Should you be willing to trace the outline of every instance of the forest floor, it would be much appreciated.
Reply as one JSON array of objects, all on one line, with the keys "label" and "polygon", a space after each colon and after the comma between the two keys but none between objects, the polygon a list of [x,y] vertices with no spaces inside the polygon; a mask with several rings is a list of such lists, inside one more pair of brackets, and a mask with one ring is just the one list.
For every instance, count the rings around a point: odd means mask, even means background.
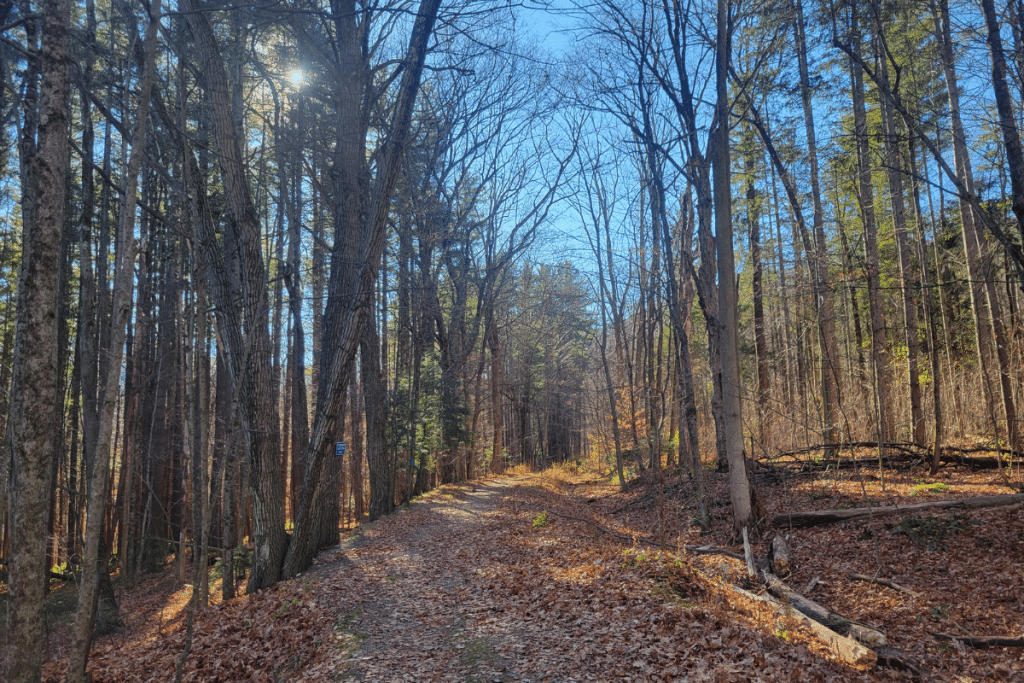
[{"label": "forest floor", "polygon": [[[793,621],[732,600],[725,586],[742,581],[743,563],[726,556],[658,551],[659,528],[668,544],[728,546],[729,509],[725,475],[712,475],[715,531],[705,536],[693,525],[685,477],[667,477],[662,488],[649,474],[623,494],[608,478],[566,467],[539,473],[519,473],[436,490],[393,515],[363,527],[337,547],[324,551],[310,570],[271,589],[206,608],[196,615],[194,641],[185,669],[185,681],[455,681],[476,682],[667,681],[1024,681],[1024,647],[977,649],[938,639],[931,634],[1024,636],[1024,510],[1019,506],[961,512],[933,511],[789,531],[797,565],[787,583],[839,613],[874,626],[919,664],[919,673],[880,667],[864,673],[839,663]],[[768,513],[888,504],[1014,492],[996,472],[947,466],[932,480],[918,470],[802,471],[798,468],[759,469],[754,478]],[[177,588],[167,572],[118,593],[126,631],[99,639],[89,662],[94,681],[170,681],[183,646],[189,587]],[[59,680],[66,665],[66,626],[52,626],[46,679]],[[846,578],[852,572],[889,578],[917,595]],[[755,548],[763,556],[770,532]]]}]

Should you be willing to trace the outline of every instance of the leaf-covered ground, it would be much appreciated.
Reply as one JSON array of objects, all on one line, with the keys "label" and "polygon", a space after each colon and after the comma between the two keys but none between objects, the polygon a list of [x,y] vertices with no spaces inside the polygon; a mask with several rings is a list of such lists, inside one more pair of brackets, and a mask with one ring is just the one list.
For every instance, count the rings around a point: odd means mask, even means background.
[{"label": "leaf-covered ground", "polygon": [[[655,546],[663,528],[667,544],[728,545],[728,517],[724,474],[714,479],[716,532],[702,537],[692,525],[685,478],[668,478],[662,487],[651,477],[626,493],[595,474],[562,469],[539,474],[519,474],[433,492],[409,508],[363,529],[343,544],[322,554],[310,572],[268,590],[200,611],[184,677],[186,681],[725,681],[913,681],[911,672],[882,668],[860,673],[834,661],[792,621],[737,602],[723,586],[742,575],[741,564],[725,556],[663,553]],[[920,662],[923,681],[1024,681],[1024,648],[969,649],[936,639],[931,634],[1024,636],[1024,514],[1019,506],[962,514],[934,513],[790,531],[797,564],[789,583],[829,608],[883,630],[892,644]],[[769,513],[874,505],[1011,492],[992,471],[975,474],[947,467],[936,481],[919,473],[758,474],[761,496]],[[96,681],[170,681],[182,648],[188,589],[175,590],[165,577],[120,594],[126,633],[100,639],[89,663]],[[59,679],[67,655],[60,629],[53,632],[47,677]],[[917,596],[846,578],[851,571],[890,579],[916,592]]]}]

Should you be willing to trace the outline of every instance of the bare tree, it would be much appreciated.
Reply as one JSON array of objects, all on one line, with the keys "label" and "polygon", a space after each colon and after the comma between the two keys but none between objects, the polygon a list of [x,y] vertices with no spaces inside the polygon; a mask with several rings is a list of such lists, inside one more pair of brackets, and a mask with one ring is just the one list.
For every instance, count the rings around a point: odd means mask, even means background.
[{"label": "bare tree", "polygon": [[104,536],[104,525],[109,495],[109,471],[115,427],[115,411],[119,396],[123,357],[134,282],[134,264],[138,251],[134,238],[137,203],[136,191],[146,135],[152,86],[155,76],[156,41],[161,9],[159,0],[151,4],[143,49],[146,55],[140,82],[141,93],[133,135],[133,146],[126,173],[127,181],[119,218],[112,304],[110,315],[109,356],[106,360],[106,376],[101,378],[98,389],[99,411],[94,417],[99,420],[95,431],[96,442],[88,446],[93,461],[89,491],[82,581],[75,624],[74,639],[67,680],[72,683],[84,680],[88,654],[91,647],[101,575],[108,573]]},{"label": "bare tree", "polygon": [[[902,293],[904,325],[904,339],[907,350],[907,377],[910,393],[911,433],[914,442],[922,446],[925,441],[925,426],[919,377],[918,308],[910,254],[904,193],[903,175],[905,171],[902,165],[895,114],[886,97],[881,99],[880,108],[888,184],[897,251]],[[889,54],[884,40],[882,22],[876,4],[873,19],[875,37],[876,71],[885,89],[889,88]]]},{"label": "bare tree", "polygon": [[[992,83],[999,120],[999,126],[1004,142],[1006,159],[1011,185],[1011,204],[1018,223],[1018,233],[1024,239],[1024,153],[1017,119],[1014,114],[1014,103],[1010,93],[1007,78],[1008,70],[1000,32],[999,16],[996,11],[994,0],[981,0],[981,5],[985,20],[991,63]],[[1015,425],[1010,425],[1011,447],[1018,448]],[[1018,36],[1022,27],[1018,26],[1016,30]],[[1019,53],[1015,55],[1018,60],[1023,59]]]},{"label": "bare tree", "polygon": [[[612,247],[612,227],[615,221],[615,202],[618,189],[617,165],[602,163],[602,142],[598,141],[593,148],[586,146],[581,150],[581,164],[587,165],[580,175],[582,182],[578,211],[597,265],[598,294],[601,311],[601,332],[598,342],[605,381],[614,447],[615,464],[621,490],[625,491],[627,486],[623,463],[623,448],[618,407],[618,385],[613,379],[610,360],[608,332],[610,324],[621,328],[621,308],[616,300],[615,293],[617,289]],[[609,308],[613,321],[609,322]]]},{"label": "bare tree", "polygon": [[822,208],[818,151],[809,69],[804,14],[801,0],[794,0],[794,31],[797,43],[797,55],[800,78],[800,91],[803,110],[810,168],[811,191],[813,210],[813,249],[808,249],[808,256],[813,255],[814,293],[817,310],[821,363],[821,374],[825,443],[837,443],[841,421],[842,388],[838,342],[835,321],[835,297],[829,276],[825,230],[824,212]]}]

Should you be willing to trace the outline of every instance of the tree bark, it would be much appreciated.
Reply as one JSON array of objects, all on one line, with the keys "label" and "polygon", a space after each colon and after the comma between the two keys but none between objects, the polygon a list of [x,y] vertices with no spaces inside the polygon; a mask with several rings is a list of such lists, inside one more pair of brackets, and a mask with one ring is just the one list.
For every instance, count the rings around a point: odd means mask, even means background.
[{"label": "tree bark", "polygon": [[886,636],[878,630],[834,612],[800,594],[795,592],[777,577],[766,573],[765,578],[769,590],[772,594],[788,603],[801,613],[813,619],[817,622],[838,633],[854,640],[869,648],[876,649],[884,647],[888,644]]},{"label": "tree bark", "polygon": [[[337,331],[337,345],[331,357],[329,376],[321,378],[320,391],[329,396],[338,396],[350,379],[356,351],[362,335],[385,240],[387,220],[401,165],[426,54],[441,0],[422,0],[410,38],[406,61],[395,104],[391,130],[386,140],[363,231],[364,238],[354,281],[356,288],[343,318],[331,332]],[[341,415],[339,401],[328,401],[322,412],[318,410],[307,453],[308,470],[296,522],[296,531],[285,558],[284,575],[290,577],[308,568],[317,550],[309,521],[317,514],[313,507],[331,436],[335,433]]]},{"label": "tree bark", "polygon": [[[280,472],[278,410],[273,393],[266,268],[263,259],[260,220],[247,185],[238,131],[233,115],[225,64],[207,16],[196,0],[182,0],[180,7],[184,12],[200,58],[203,80],[212,118],[223,182],[225,203],[229,215],[228,240],[238,250],[241,303],[233,299],[233,287],[223,282],[228,273],[211,272],[224,268],[225,259],[215,238],[210,234],[200,242],[206,253],[207,275],[216,307],[218,328],[223,339],[237,392],[240,416],[246,435],[250,490],[252,497],[255,552],[247,590],[253,592],[277,583],[288,542],[284,527],[283,477]],[[239,313],[244,313],[245,342]]]},{"label": "tree bark", "polygon": [[753,317],[755,345],[757,384],[757,414],[759,446],[764,453],[768,447],[769,429],[768,420],[769,412],[768,405],[770,389],[770,378],[768,370],[768,351],[765,319],[760,207],[757,190],[754,184],[754,168],[753,161],[749,156],[744,160],[747,179],[746,204],[752,274]]},{"label": "tree bark", "polygon": [[914,504],[881,506],[870,508],[854,508],[843,510],[832,510],[777,514],[771,517],[771,526],[782,527],[804,528],[848,521],[853,521],[888,515],[905,513],[925,509],[978,509],[1014,505],[1024,502],[1024,494],[1010,494],[1006,495],[984,496],[942,501],[934,501]]},{"label": "tree bark", "polygon": [[[893,422],[891,357],[888,350],[879,271],[880,263],[877,240],[878,226],[875,212],[866,111],[862,67],[859,59],[851,59],[850,68],[858,167],[858,198],[864,230],[865,260],[871,323],[871,345],[875,384],[875,419],[879,442],[889,442],[895,440],[895,432]],[[859,56],[861,36],[858,17],[855,8],[850,19],[851,47],[855,55]]]},{"label": "tree bark", "polygon": [[729,105],[727,83],[731,37],[728,16],[729,0],[717,0],[716,74],[716,125],[712,135],[715,221],[718,264],[718,308],[722,366],[723,422],[729,470],[729,487],[734,519],[734,530],[737,535],[745,528],[751,528],[757,523],[752,484],[749,480],[743,448],[742,405],[742,387],[739,370],[737,311],[737,302],[731,209],[729,130]]},{"label": "tree bark", "polygon": [[936,321],[936,310],[931,289],[926,248],[927,237],[921,203],[919,176],[916,162],[915,139],[911,136],[908,147],[909,151],[908,158],[913,192],[915,216],[918,231],[917,248],[925,317],[930,349],[931,373],[931,380],[933,399],[933,424],[932,455],[929,472],[933,477],[938,471],[944,432],[944,421],[941,385],[941,342]]},{"label": "tree bark", "polygon": [[[904,340],[907,350],[907,375],[910,395],[911,431],[913,441],[920,446],[926,442],[924,415],[919,377],[918,309],[910,259],[903,179],[903,170],[895,117],[887,98],[882,97],[880,105],[889,190],[901,284],[904,322]],[[877,67],[877,73],[885,89],[889,90],[888,54],[882,33],[882,23],[876,12],[874,17]]]},{"label": "tree bark", "polygon": [[783,605],[771,597],[753,593],[734,586],[730,586],[726,589],[756,604],[765,605],[775,613],[777,618],[795,621],[807,629],[827,647],[829,653],[844,663],[862,671],[868,671],[874,668],[878,659],[877,654],[871,649],[852,639],[837,633],[826,626],[787,605]]},{"label": "tree bark", "polygon": [[[808,249],[808,257],[813,263],[814,291],[817,316],[820,347],[823,431],[831,440],[838,441],[839,428],[842,421],[841,409],[842,389],[837,336],[835,326],[835,296],[829,277],[826,238],[824,228],[824,212],[822,206],[818,157],[803,12],[801,0],[794,0],[795,18],[794,22],[800,78],[800,86],[810,166],[811,194],[813,205],[813,248]],[[827,452],[826,457],[835,455]]]},{"label": "tree bark", "polygon": [[[987,408],[986,414],[996,415],[996,390],[989,375],[989,369],[995,366],[999,361],[995,351],[994,312],[990,304],[986,283],[990,279],[988,269],[982,257],[980,236],[976,221],[984,219],[976,213],[970,197],[960,192],[958,196],[961,218],[961,228],[971,292],[972,312],[974,316],[978,363],[983,371],[983,383]],[[970,154],[960,112],[960,92],[954,62],[948,0],[932,0],[931,5],[934,24],[934,33],[939,50],[949,101],[949,114],[957,179],[961,187],[968,192],[973,192],[974,184]]]},{"label": "tree bark", "polygon": [[387,399],[380,361],[379,336],[375,328],[368,325],[361,353],[364,400],[366,411],[367,460],[370,480],[370,497],[369,516],[372,521],[390,512],[394,506],[395,479],[397,475],[396,464],[390,457],[385,433],[387,409],[386,403]]},{"label": "tree bark", "polygon": [[[1010,93],[1007,78],[1008,70],[1000,33],[999,19],[993,0],[981,0],[981,5],[985,20],[987,33],[986,40],[988,44],[991,58],[992,84],[1006,155],[1006,159],[1011,185],[1011,201],[1012,209],[1017,218],[1019,235],[1024,238],[1024,147],[1021,142],[1020,133],[1014,111],[1014,103]],[[1011,443],[1013,448],[1017,448],[1016,437],[1017,428],[1011,427]]]},{"label": "tree bark", "polygon": [[100,412],[96,415],[95,442],[86,449],[91,455],[93,465],[89,487],[82,583],[79,590],[79,603],[67,676],[68,683],[84,681],[89,651],[91,646],[101,582],[105,573],[108,580],[104,522],[108,503],[110,481],[109,472],[115,427],[114,422],[120,387],[121,368],[134,285],[134,264],[138,249],[134,238],[137,203],[136,190],[144,150],[152,87],[155,76],[156,39],[160,16],[160,1],[151,3],[144,41],[144,67],[139,86],[140,96],[131,152],[126,173],[126,185],[119,218],[110,322],[108,356],[103,362],[106,372],[97,389]]},{"label": "tree bark", "polygon": [[[824,249],[823,227],[819,225],[815,231],[815,242],[812,243],[801,206],[796,184],[777,150],[767,126],[763,120],[757,106],[751,101],[748,113],[751,122],[757,130],[784,187],[794,219],[794,243],[798,237],[808,257],[814,294],[814,308],[818,326],[818,337],[821,356],[822,393],[824,406],[822,417],[822,433],[831,444],[838,440],[839,400],[838,352],[836,348],[834,318],[831,291],[827,281],[827,262]],[[816,204],[816,211],[821,211],[820,200]],[[823,233],[819,241],[817,234],[819,230]],[[834,457],[834,453],[829,452],[826,457]],[[820,215],[815,221],[823,221]]]},{"label": "tree bark", "polygon": [[5,450],[10,464],[9,476],[0,484],[8,489],[10,532],[10,573],[3,667],[5,680],[15,683],[35,683],[41,679],[44,644],[43,601],[47,587],[46,544],[39,541],[46,537],[54,435],[58,427],[59,396],[57,311],[68,167],[69,101],[69,4],[64,0],[46,0],[43,4],[42,46],[39,56],[40,89],[38,143],[21,149],[26,170],[22,191],[23,223],[22,262],[18,280],[16,334]]}]

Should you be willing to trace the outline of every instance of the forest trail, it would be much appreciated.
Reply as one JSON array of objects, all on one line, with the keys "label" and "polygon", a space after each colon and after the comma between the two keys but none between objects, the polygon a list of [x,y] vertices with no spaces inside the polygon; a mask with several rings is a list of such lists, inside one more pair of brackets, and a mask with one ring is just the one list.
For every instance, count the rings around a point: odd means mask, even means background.
[{"label": "forest trail", "polygon": [[501,681],[524,680],[514,662],[528,634],[488,617],[474,599],[486,590],[480,579],[504,559],[494,556],[494,536],[501,533],[500,511],[506,489],[517,480],[501,479],[469,488],[436,493],[361,532],[320,559],[321,565],[308,574],[329,591],[332,585],[344,584],[345,601],[338,605],[340,619],[334,631],[334,648],[328,648],[317,663],[302,673],[302,680],[377,681],[400,680],[462,680]]},{"label": "forest trail", "polygon": [[330,644],[320,648],[314,661],[290,680],[503,682],[806,680],[856,680],[863,675],[811,655],[807,648],[744,627],[726,610],[710,608],[681,568],[665,567],[648,552],[632,552],[589,527],[556,515],[585,513],[586,500],[537,488],[533,477],[497,479],[435,492],[411,507],[381,521],[320,558],[320,564],[305,576],[317,582],[316,592],[333,604],[337,617]]},{"label": "forest trail", "polygon": [[[445,486],[361,529],[321,555],[307,572],[257,593],[207,607],[196,614],[194,639],[182,680],[274,683],[289,681],[524,683],[566,683],[588,681],[970,681],[995,679],[1022,683],[1019,648],[976,650],[951,647],[930,637],[931,630],[959,633],[961,624],[982,635],[1016,635],[1019,618],[1017,581],[1021,512],[1009,506],[975,514],[991,536],[981,548],[961,517],[921,517],[918,523],[962,525],[932,551],[884,527],[866,541],[862,526],[803,529],[794,535],[801,560],[791,585],[822,579],[814,595],[834,609],[883,627],[895,646],[922,658],[930,672],[917,680],[909,672],[882,668],[862,673],[836,662],[792,621],[733,602],[722,585],[742,583],[743,563],[721,555],[663,555],[651,547],[662,513],[672,544],[727,544],[727,508],[717,508],[716,533],[701,538],[691,526],[684,500],[667,493],[663,508],[656,503],[656,487],[635,487],[623,494],[613,482],[569,468]],[[96,683],[171,681],[186,638],[183,627],[190,589],[175,586],[169,572],[120,595],[126,633],[100,639],[89,663]],[[922,592],[918,597],[845,580],[845,572],[869,569],[875,541],[887,560],[886,573]],[[821,485],[798,481],[787,487],[770,487],[766,481],[763,490],[776,510],[817,502]],[[54,629],[45,680],[62,681],[66,638]],[[966,494],[994,493],[997,487],[980,482],[992,476],[961,474],[951,481]],[[827,507],[851,502],[839,489],[860,483],[834,480],[827,484],[836,494]],[[905,489],[903,500],[912,500],[913,476],[898,484],[890,473],[888,487]],[[984,566],[985,582],[961,581]],[[726,480],[719,478],[715,500],[725,500]],[[952,605],[951,595],[969,593],[971,598]]]}]

